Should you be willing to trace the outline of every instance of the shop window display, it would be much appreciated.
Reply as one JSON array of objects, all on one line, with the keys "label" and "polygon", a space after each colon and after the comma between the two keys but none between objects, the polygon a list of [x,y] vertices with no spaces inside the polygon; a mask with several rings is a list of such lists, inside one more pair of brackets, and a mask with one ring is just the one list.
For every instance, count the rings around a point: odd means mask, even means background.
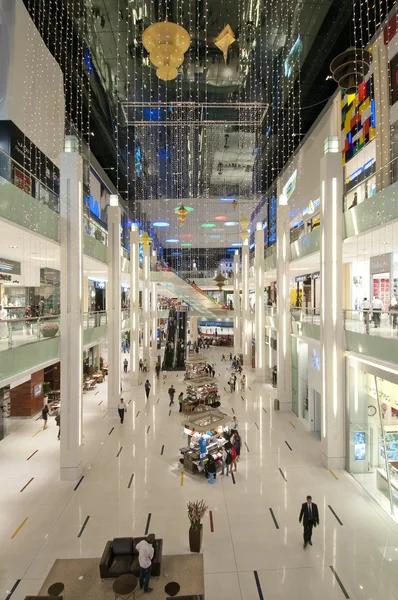
[{"label": "shop window display", "polygon": [[349,471],[380,505],[390,514],[398,513],[398,387],[395,383],[356,368],[349,366],[348,376],[350,429],[349,434]]}]

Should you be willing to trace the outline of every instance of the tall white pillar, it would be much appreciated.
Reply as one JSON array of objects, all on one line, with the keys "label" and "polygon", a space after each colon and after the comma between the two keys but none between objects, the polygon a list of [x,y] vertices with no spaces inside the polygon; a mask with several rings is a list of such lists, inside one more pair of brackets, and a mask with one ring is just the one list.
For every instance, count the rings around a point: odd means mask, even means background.
[{"label": "tall white pillar", "polygon": [[139,289],[139,233],[137,225],[133,223],[130,234],[130,375],[132,385],[138,385],[139,377]]},{"label": "tall white pillar", "polygon": [[278,324],[277,335],[277,395],[279,402],[280,410],[291,410],[292,394],[291,361],[291,330],[289,296],[289,273],[290,251],[290,230],[289,207],[285,204],[286,200],[282,193],[279,197],[277,212],[277,320]]},{"label": "tall white pillar", "polygon": [[343,277],[342,257],[343,239],[343,215],[342,211],[343,179],[341,156],[339,152],[327,152],[321,159],[321,328],[320,336],[321,346],[322,394],[321,423],[321,444],[322,462],[327,468],[344,469],[345,465],[344,366],[342,317]]},{"label": "tall white pillar", "polygon": [[251,356],[252,352],[251,348],[252,344],[251,327],[251,319],[249,301],[249,239],[247,239],[243,242],[242,251],[242,341],[243,363],[245,367],[251,367]]},{"label": "tall white pillar", "polygon": [[242,337],[241,324],[242,320],[241,317],[240,294],[240,255],[238,250],[236,250],[234,256],[234,354],[239,355],[242,351]]},{"label": "tall white pillar", "polygon": [[108,246],[107,250],[108,270],[107,300],[108,344],[108,416],[117,416],[117,409],[119,402],[121,390],[121,261],[120,238],[120,226],[121,218],[117,195],[111,195],[108,210]]},{"label": "tall white pillar", "polygon": [[156,282],[152,282],[151,285],[151,333],[152,331],[151,340],[151,353],[153,357],[157,357],[157,334],[158,322],[157,299],[157,286]]},{"label": "tall white pillar", "polygon": [[191,315],[190,320],[190,336],[189,341],[193,341],[191,342],[194,343],[198,341],[198,317],[192,317]]},{"label": "tall white pillar", "polygon": [[78,140],[73,136],[67,136],[65,140],[65,149],[60,158],[60,230],[61,252],[61,273],[60,290],[61,294],[60,345],[61,373],[61,396],[62,400],[61,423],[62,431],[60,445],[60,480],[75,480],[80,477],[82,470],[82,351],[83,297],[82,280],[83,274],[82,221],[83,199],[82,189],[83,171],[83,162],[78,150]]},{"label": "tall white pillar", "polygon": [[150,249],[149,245],[146,241],[143,245],[143,300],[142,304],[143,324],[143,359],[146,359],[149,368],[150,360]]},{"label": "tall white pillar", "polygon": [[265,382],[266,377],[265,368],[266,359],[265,354],[265,321],[264,298],[264,273],[263,269],[264,261],[264,231],[262,227],[262,222],[258,222],[255,234],[255,372],[257,381]]}]

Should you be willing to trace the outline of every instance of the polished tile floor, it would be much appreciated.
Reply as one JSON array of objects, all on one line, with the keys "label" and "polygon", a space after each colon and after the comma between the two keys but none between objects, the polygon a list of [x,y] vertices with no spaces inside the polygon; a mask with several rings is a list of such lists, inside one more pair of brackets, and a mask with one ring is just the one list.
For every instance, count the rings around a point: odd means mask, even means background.
[{"label": "polished tile floor", "polygon": [[[149,521],[149,531],[164,539],[164,553],[189,553],[186,501],[205,498],[212,513],[215,531],[211,531],[209,514],[204,519],[203,551],[205,564],[206,600],[253,600],[285,598],[291,600],[341,600],[345,599],[394,600],[398,599],[398,527],[346,472],[336,472],[337,479],[320,465],[319,441],[305,430],[293,413],[273,413],[271,390],[255,382],[249,371],[246,394],[226,392],[230,365],[220,361],[221,351],[213,349],[206,352],[211,362],[216,362],[223,409],[237,415],[244,444],[235,479],[220,476],[212,487],[202,476],[180,475],[178,449],[187,443],[176,404],[169,413],[167,390],[172,381],[178,392],[183,388],[182,373],[168,375],[166,382],[154,380],[153,372],[148,375],[153,385],[149,401],[145,402],[143,385],[130,390],[127,377],[124,382],[124,396],[129,405],[124,425],[106,415],[106,383],[84,395],[84,479],[75,491],[75,483],[59,481],[59,446],[55,421],[50,418],[48,430],[41,432],[41,420],[25,420],[12,424],[10,435],[0,443],[0,592],[4,599],[19,579],[11,600],[19,600],[38,591],[54,560],[65,557],[99,557],[107,540],[117,536],[143,535]],[[311,493],[320,510],[321,526],[314,531],[313,546],[302,549],[302,528],[298,522],[299,509],[307,494]]]}]

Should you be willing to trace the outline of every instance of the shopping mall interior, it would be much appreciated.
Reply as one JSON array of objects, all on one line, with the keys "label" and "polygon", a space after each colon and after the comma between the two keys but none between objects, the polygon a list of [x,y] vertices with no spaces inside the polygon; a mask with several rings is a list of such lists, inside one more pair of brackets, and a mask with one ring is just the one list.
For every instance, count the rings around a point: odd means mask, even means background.
[{"label": "shopping mall interior", "polygon": [[160,599],[203,600],[394,600],[398,599],[398,144],[398,10],[394,0],[0,0],[0,480],[0,593],[5,600],[56,598],[60,600]]}]

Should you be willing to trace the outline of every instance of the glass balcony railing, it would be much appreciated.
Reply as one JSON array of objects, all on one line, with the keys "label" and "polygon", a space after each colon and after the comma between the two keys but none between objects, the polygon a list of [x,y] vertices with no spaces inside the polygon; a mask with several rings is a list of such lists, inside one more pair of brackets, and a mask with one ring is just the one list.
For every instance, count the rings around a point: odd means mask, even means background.
[{"label": "glass balcony railing", "polygon": [[[60,335],[60,315],[49,315],[36,318],[9,319],[0,321],[0,352],[6,350],[31,343],[43,341]],[[87,330],[102,326],[107,325],[107,311],[96,312],[84,313],[83,318],[83,330]],[[122,315],[122,319],[127,317]]]},{"label": "glass balcony railing", "polygon": [[379,337],[390,338],[398,338],[398,311],[366,311],[344,310],[344,318],[343,325],[345,330]]},{"label": "glass balcony railing", "polygon": [[291,316],[292,322],[300,322],[312,324],[320,325],[320,309],[318,308],[312,309],[314,308],[291,307]]},{"label": "glass balcony railing", "polygon": [[43,204],[47,206],[56,213],[59,213],[60,204],[59,203],[59,195],[53,190],[40,181],[28,170],[13,159],[0,148],[0,188],[5,181],[14,185]]},{"label": "glass balcony railing", "polygon": [[[370,172],[366,177],[363,177],[363,173],[358,176],[360,178],[362,174],[361,180],[345,194],[344,201],[344,212],[368,200],[381,191],[393,184],[398,180],[398,157],[396,157],[377,171]],[[355,184],[355,179],[353,183]]]},{"label": "glass balcony railing", "polygon": [[93,237],[106,246],[108,245],[108,233],[105,227],[96,222],[94,219],[87,215],[84,215],[83,220],[84,231],[89,235]]}]

